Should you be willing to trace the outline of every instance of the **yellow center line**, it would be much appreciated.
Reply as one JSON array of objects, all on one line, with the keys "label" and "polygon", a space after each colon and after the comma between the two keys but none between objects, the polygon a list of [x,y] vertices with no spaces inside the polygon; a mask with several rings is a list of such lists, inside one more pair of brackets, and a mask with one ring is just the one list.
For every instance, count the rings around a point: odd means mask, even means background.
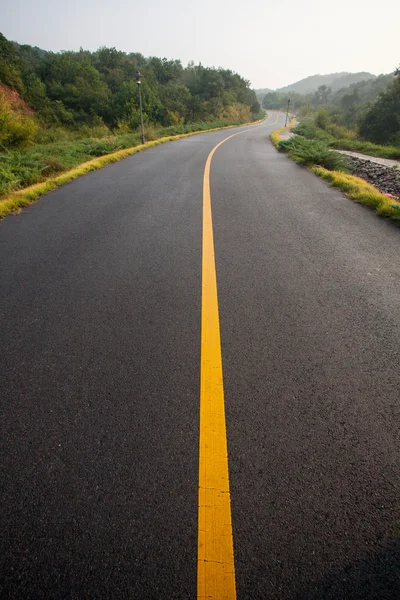
[{"label": "yellow center line", "polygon": [[228,458],[224,401],[223,378],[215,260],[210,189],[210,168],[213,155],[221,145],[231,138],[249,131],[248,129],[229,136],[215,146],[208,156],[205,167],[203,185],[203,236],[202,259],[202,308],[201,333],[200,417],[199,486],[198,529],[198,565],[197,596],[198,600],[212,599],[217,600],[236,600],[236,591],[233,544],[228,465]]}]

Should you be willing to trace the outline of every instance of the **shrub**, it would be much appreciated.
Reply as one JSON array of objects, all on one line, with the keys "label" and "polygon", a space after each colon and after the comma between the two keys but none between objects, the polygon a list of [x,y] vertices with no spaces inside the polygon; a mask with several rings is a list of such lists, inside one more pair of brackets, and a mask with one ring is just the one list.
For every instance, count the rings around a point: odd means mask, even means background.
[{"label": "shrub", "polygon": [[311,139],[324,142],[329,145],[333,140],[332,136],[327,132],[317,127],[314,122],[309,120],[305,120],[296,126],[293,130],[293,132],[308,139]]},{"label": "shrub", "polygon": [[310,120],[305,120],[298,125],[293,131],[299,135],[311,139],[322,141],[329,145],[331,145],[337,138],[351,140],[355,139],[357,135],[355,131],[350,130],[342,126],[331,123],[326,124],[326,128],[322,129],[316,125],[316,123]]},{"label": "shrub", "polygon": [[322,129],[326,130],[327,128],[331,123],[330,116],[327,109],[322,109],[317,112],[315,119],[315,125],[321,129]]},{"label": "shrub", "polygon": [[59,127],[53,126],[55,127],[41,127],[39,128],[35,137],[35,143],[43,145],[58,142],[68,141],[72,139],[71,131],[67,129],[60,126]]},{"label": "shrub", "polygon": [[[155,125],[151,124],[146,124],[144,127],[144,132],[145,140],[148,141],[152,141],[158,138],[158,131]],[[137,132],[141,134],[141,130]]]},{"label": "shrub", "polygon": [[327,130],[334,138],[339,139],[339,138],[343,139],[347,139],[351,140],[356,139],[357,135],[355,131],[348,129],[345,127],[340,125],[332,124],[328,126]]},{"label": "shrub", "polygon": [[15,112],[10,108],[0,94],[0,145],[4,148],[19,148],[28,146],[32,144],[38,129],[38,127],[34,120],[21,113]]},{"label": "shrub", "polygon": [[296,136],[279,143],[279,148],[285,151],[297,162],[305,166],[312,166],[316,165],[324,167],[329,170],[345,171],[349,171],[348,163],[345,157],[329,149],[326,145],[321,142],[304,138],[299,136]]}]

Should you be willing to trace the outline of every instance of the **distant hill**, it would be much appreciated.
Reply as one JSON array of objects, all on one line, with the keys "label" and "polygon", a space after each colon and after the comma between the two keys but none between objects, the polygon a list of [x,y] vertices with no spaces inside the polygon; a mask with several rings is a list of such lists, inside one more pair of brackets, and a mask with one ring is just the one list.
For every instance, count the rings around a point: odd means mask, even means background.
[{"label": "distant hill", "polygon": [[329,86],[332,90],[333,93],[343,88],[346,88],[350,86],[358,83],[362,81],[366,81],[375,80],[376,76],[368,72],[361,72],[357,73],[349,73],[335,79],[332,82]]},{"label": "distant hill", "polygon": [[395,77],[394,73],[384,75],[380,75],[372,79],[365,80],[354,83],[347,87],[342,87],[333,93],[332,103],[339,106],[345,96],[349,96],[353,97],[355,101],[362,103],[369,102],[374,102],[380,93],[385,92],[388,86],[394,81]]},{"label": "distant hill", "polygon": [[[351,73],[345,72],[322,75],[313,75],[294,83],[275,90],[280,93],[294,92],[302,94],[313,93],[317,90],[319,86],[324,85],[331,88],[332,92],[334,93],[343,88],[345,88],[358,83],[362,81],[366,81],[376,79],[376,76],[368,72]],[[268,88],[255,89],[258,100],[262,101],[264,95],[274,90]]]},{"label": "distant hill", "polygon": [[278,92],[283,93],[293,91],[301,94],[312,93],[316,91],[320,85],[325,85],[331,88],[333,93],[334,92],[344,87],[348,87],[352,84],[375,78],[375,75],[367,72],[351,73],[345,72],[322,75],[313,75],[294,83],[279,89]]}]

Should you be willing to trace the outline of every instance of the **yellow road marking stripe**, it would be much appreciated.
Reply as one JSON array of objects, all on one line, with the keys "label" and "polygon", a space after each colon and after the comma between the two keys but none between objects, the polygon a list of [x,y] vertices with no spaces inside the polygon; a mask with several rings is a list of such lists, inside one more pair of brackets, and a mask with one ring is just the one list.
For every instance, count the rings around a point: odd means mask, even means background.
[{"label": "yellow road marking stripe", "polygon": [[[236,600],[236,591],[230,499],[227,442],[224,401],[223,380],[218,303],[213,233],[210,186],[210,168],[214,153],[220,146],[231,138],[249,131],[248,129],[229,136],[215,146],[209,154],[205,166],[203,184],[203,219],[201,353],[200,399],[199,497],[198,518],[198,561],[197,596],[198,600],[212,599],[217,600]],[[278,119],[278,114],[275,123],[267,123],[256,128],[274,125]]]},{"label": "yellow road marking stripe", "polygon": [[200,417],[199,501],[198,522],[198,573],[197,596],[198,600],[210,599],[221,600],[235,600],[236,593],[229,484],[222,364],[216,276],[210,189],[210,169],[212,157],[220,145],[235,136],[246,132],[242,131],[228,137],[214,147],[207,159],[205,167],[203,185],[203,239],[202,262],[202,312],[201,337]]}]

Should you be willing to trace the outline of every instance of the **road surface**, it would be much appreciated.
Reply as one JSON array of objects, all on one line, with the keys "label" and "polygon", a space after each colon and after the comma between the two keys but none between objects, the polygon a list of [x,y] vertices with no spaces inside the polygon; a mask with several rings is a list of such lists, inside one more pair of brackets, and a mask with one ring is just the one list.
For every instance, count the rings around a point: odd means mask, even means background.
[{"label": "road surface", "polygon": [[[271,113],[262,125],[203,134],[160,146],[83,177],[51,193],[18,215],[0,222],[0,314],[2,502],[1,599],[189,599],[199,597],[197,583],[200,385],[202,295],[203,176],[207,157],[218,143],[240,131],[215,150],[211,163],[210,182],[215,258],[218,295],[225,410],[224,423],[228,455],[236,595],[242,600],[389,599],[400,598],[400,230],[351,201],[274,149],[267,136],[285,121],[283,114]],[[234,598],[231,590],[219,597]]]}]

